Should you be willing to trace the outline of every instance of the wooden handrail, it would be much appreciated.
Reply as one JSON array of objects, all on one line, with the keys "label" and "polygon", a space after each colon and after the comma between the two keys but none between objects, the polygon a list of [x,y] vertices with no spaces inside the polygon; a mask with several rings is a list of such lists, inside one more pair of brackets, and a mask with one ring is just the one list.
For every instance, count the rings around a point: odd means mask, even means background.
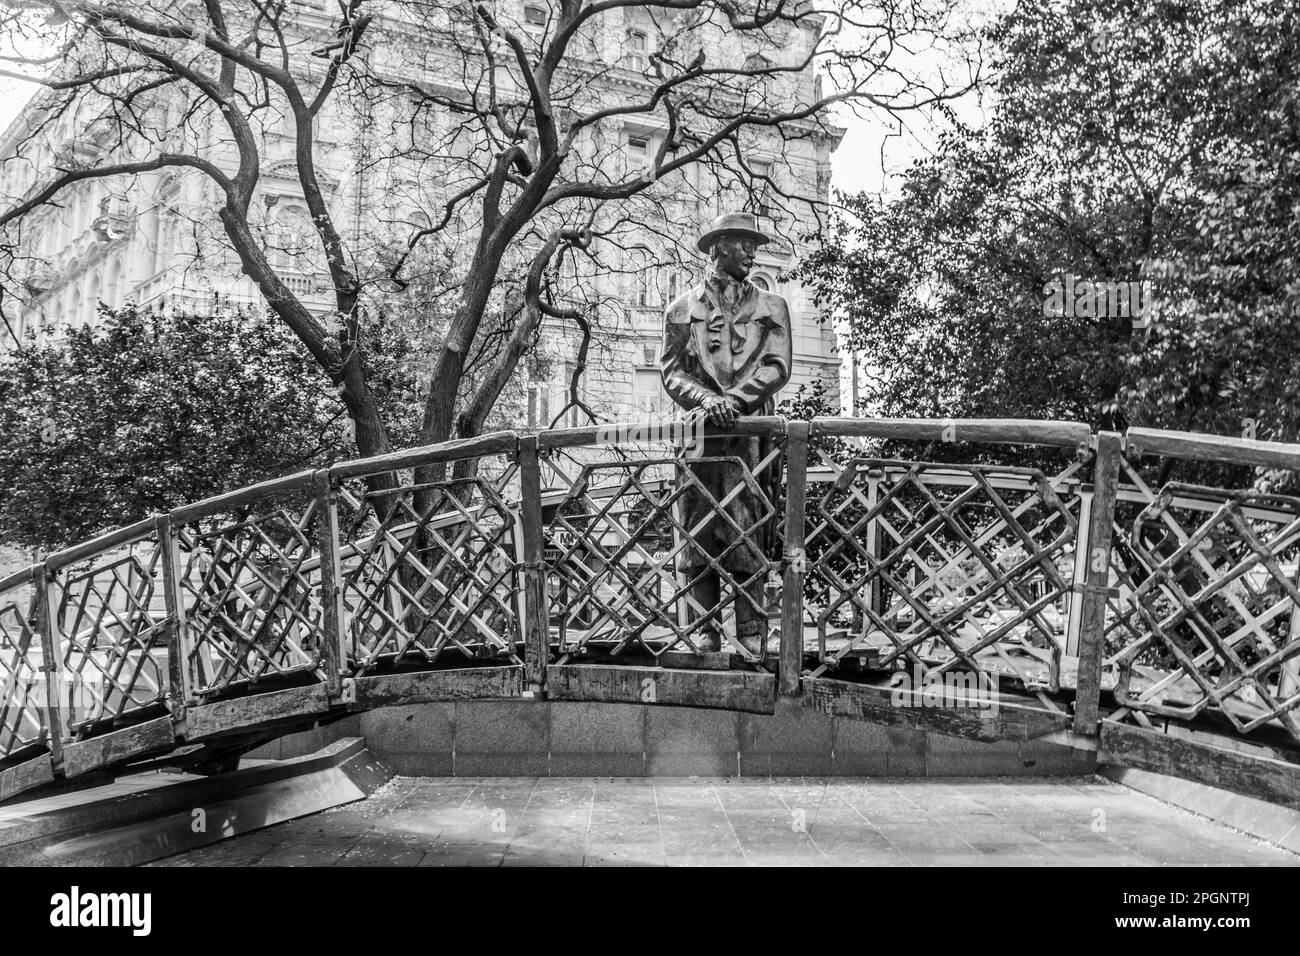
[{"label": "wooden handrail", "polygon": [[1136,427],[1128,430],[1125,437],[1126,450],[1130,457],[1147,455],[1166,456],[1205,461],[1300,470],[1300,444],[1189,432],[1161,430]]},{"label": "wooden handrail", "polygon": [[314,472],[308,470],[265,481],[230,492],[208,498],[196,503],[179,507],[168,513],[174,524],[179,525],[218,513],[236,506],[249,503],[271,495],[310,486]]},{"label": "wooden handrail", "polygon": [[[1093,431],[1081,422],[1020,419],[930,419],[819,417],[810,421],[810,437],[869,437],[902,440],[978,442],[1080,447],[1090,444]],[[1130,455],[1159,455],[1300,470],[1300,445],[1197,433],[1131,427],[1125,435],[1125,445]],[[514,453],[520,436],[516,431],[500,431],[469,439],[460,439],[334,464],[327,469],[332,479],[363,477],[383,472],[488,455]],[[174,524],[185,523],[279,493],[311,485],[314,471],[304,470],[181,506],[168,513]],[[148,538],[158,516],[154,515],[50,554],[42,563],[54,571],[100,552]],[[632,423],[545,430],[536,433],[539,451],[596,444],[601,434],[615,428],[635,436],[668,423]],[[769,437],[785,434],[787,420],[778,416],[756,416],[740,419],[732,430],[706,426],[705,436],[729,435]],[[0,590],[23,583],[31,575],[31,568],[15,572],[0,582]]]},{"label": "wooden handrail", "polygon": [[19,586],[29,583],[34,579],[35,573],[39,565],[32,565],[12,573],[0,579],[0,594]]},{"label": "wooden handrail", "polygon": [[330,466],[329,473],[332,479],[362,477],[388,471],[417,467],[429,464],[515,452],[518,436],[515,431],[499,431],[468,439],[460,439],[398,451],[368,458],[351,460]]},{"label": "wooden handrail", "polygon": [[900,440],[1029,444],[1069,447],[1085,447],[1091,442],[1092,430],[1088,425],[1079,422],[1023,419],[934,419],[817,417],[811,421],[811,437],[865,437]]},{"label": "wooden handrail", "polygon": [[153,533],[156,517],[151,516],[134,523],[105,533],[49,555],[43,563],[52,572],[67,566],[87,557],[118,547],[146,539]]}]

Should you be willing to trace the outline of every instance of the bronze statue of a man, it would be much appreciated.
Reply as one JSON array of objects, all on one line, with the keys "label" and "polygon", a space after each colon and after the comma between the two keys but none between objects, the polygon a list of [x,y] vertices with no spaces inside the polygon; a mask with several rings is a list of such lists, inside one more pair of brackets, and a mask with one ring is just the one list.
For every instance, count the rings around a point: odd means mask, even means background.
[{"label": "bronze statue of a man", "polygon": [[[661,375],[666,392],[682,409],[696,410],[715,426],[732,427],[739,416],[773,414],[776,394],[790,377],[792,354],[789,308],[782,296],[760,290],[747,280],[758,247],[769,241],[749,214],[735,213],[719,216],[699,238],[696,246],[710,257],[711,266],[705,280],[670,303],[665,314]],[[750,652],[761,656],[766,642],[766,619],[763,589],[768,556],[772,551],[782,462],[770,462],[760,474],[749,477],[775,446],[767,439],[714,435],[704,441],[703,460],[686,462],[685,488],[680,497],[683,526],[694,534],[678,556],[678,569],[692,584],[691,593],[699,607],[690,613],[697,621],[701,610],[708,616],[697,645],[703,651],[720,651],[721,569],[736,582],[735,606],[737,639]],[[724,508],[731,521],[719,514],[717,504],[740,488]],[[737,461],[716,461],[720,456]]]}]

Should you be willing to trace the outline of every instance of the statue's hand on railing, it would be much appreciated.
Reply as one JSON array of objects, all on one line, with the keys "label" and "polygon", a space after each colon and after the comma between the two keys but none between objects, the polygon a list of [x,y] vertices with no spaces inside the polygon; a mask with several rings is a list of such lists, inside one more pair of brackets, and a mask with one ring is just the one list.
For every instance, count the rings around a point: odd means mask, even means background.
[{"label": "statue's hand on railing", "polygon": [[729,427],[734,426],[737,416],[742,412],[738,401],[733,396],[711,395],[702,400],[698,407],[709,422],[720,427]]}]

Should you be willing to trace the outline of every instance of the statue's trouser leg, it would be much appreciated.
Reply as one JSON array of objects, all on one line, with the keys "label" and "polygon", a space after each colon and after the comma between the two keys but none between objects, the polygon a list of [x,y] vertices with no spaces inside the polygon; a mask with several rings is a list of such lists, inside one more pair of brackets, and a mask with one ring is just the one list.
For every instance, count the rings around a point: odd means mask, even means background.
[{"label": "statue's trouser leg", "polygon": [[[691,587],[691,596],[698,607],[690,606],[688,612],[688,619],[692,624],[717,607],[720,597],[719,579],[715,571],[704,571],[701,578]],[[721,633],[716,617],[702,626],[691,638],[701,652],[716,652],[721,650]]]},{"label": "statue's trouser leg", "polygon": [[735,602],[737,637],[740,644],[751,653],[760,656],[765,648],[768,624],[767,620],[763,577],[760,575],[745,588],[746,595],[737,595]]}]

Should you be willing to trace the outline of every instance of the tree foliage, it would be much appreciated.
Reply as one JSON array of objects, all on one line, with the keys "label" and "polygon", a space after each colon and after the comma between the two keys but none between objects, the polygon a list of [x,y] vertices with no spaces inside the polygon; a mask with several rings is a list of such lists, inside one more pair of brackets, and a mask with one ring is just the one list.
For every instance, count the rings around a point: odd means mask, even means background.
[{"label": "tree foliage", "polygon": [[[158,313],[128,308],[103,314],[102,328],[73,330],[64,341],[29,346],[0,360],[0,540],[42,548],[57,547],[176,506],[273,477],[357,455],[349,424],[327,380],[310,373],[313,359],[283,324],[269,317],[230,312],[213,315]],[[378,400],[393,413],[410,420],[415,399],[409,342],[392,328],[382,327],[385,362],[371,366]]]},{"label": "tree foliage", "polygon": [[[1110,0],[1098,4],[1074,1],[1057,6],[1023,2],[991,28],[996,98],[989,122],[980,129],[958,127],[906,172],[896,197],[850,196],[834,240],[801,271],[821,300],[849,318],[848,347],[857,350],[868,368],[867,408],[889,415],[1068,418],[1111,429],[1137,425],[1294,440],[1300,432],[1300,357],[1291,346],[1300,331],[1300,15],[1290,2]],[[1046,315],[1049,282],[1066,275],[1093,281],[1147,281],[1155,300],[1146,329],[1126,316]]]},{"label": "tree foliage", "polygon": [[[691,249],[682,221],[707,222],[722,206],[771,204],[781,210],[781,232],[795,234],[817,220],[825,204],[821,188],[752,160],[759,145],[777,160],[806,161],[790,151],[834,138],[830,112],[837,104],[895,118],[959,94],[978,70],[978,50],[957,82],[930,83],[909,62],[909,44],[934,49],[950,38],[952,0],[843,0],[792,4],[783,0],[566,0],[523,7],[458,0],[352,0],[324,6],[250,0],[95,2],[88,0],[0,1],[0,58],[32,68],[54,61],[42,103],[2,161],[25,172],[19,188],[0,200],[0,308],[43,282],[28,230],[66,196],[98,182],[134,194],[139,182],[193,181],[195,235],[207,237],[203,255],[246,274],[338,391],[366,455],[388,451],[401,425],[383,416],[374,393],[372,315],[411,281],[414,258],[428,249],[447,252],[456,274],[445,289],[449,318],[424,374],[417,439],[429,443],[480,433],[545,326],[590,334],[599,303],[592,276],[609,271],[599,249],[628,249],[653,237]],[[289,246],[267,234],[265,176],[270,164],[294,180],[306,240]],[[327,275],[334,308],[324,318],[300,298],[293,270]],[[351,143],[354,184],[331,181],[329,140]],[[628,129],[655,131],[640,160],[631,155]],[[354,188],[365,208],[350,212],[343,200]],[[430,480],[442,466],[428,466],[416,478]]]}]

